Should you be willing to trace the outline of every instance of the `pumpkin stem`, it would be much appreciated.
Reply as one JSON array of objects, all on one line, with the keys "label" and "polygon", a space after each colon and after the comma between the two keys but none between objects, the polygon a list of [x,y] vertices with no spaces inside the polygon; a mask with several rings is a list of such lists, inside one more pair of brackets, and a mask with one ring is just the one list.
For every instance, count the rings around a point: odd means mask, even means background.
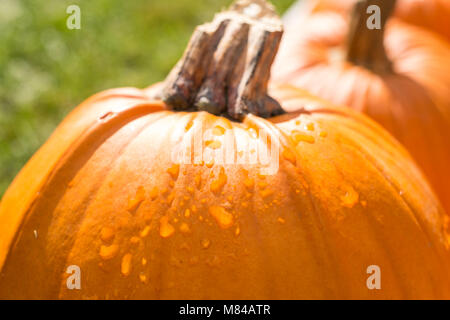
[{"label": "pumpkin stem", "polygon": [[212,22],[197,27],[181,59],[166,78],[161,95],[164,102],[173,110],[200,111],[206,111],[216,115],[224,115],[240,121],[246,114],[250,113],[263,117],[268,117],[283,113],[282,109],[278,102],[268,96],[267,90],[271,66],[277,53],[283,30],[281,21],[275,11],[274,7],[265,0],[238,0],[226,11],[217,14]]},{"label": "pumpkin stem", "polygon": [[385,25],[388,19],[394,10],[396,0],[359,0],[354,5],[349,28],[347,52],[347,61],[357,65],[363,66],[378,74],[384,74],[392,72],[392,65],[386,54],[384,43],[384,39]]}]

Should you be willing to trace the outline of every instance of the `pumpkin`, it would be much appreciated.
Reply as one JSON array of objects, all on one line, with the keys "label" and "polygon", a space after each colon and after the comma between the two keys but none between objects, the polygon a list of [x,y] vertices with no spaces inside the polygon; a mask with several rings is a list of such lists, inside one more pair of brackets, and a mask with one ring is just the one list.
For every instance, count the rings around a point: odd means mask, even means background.
[{"label": "pumpkin", "polygon": [[[283,30],[271,6],[263,1],[239,1],[228,11],[217,16],[213,23],[198,27],[182,59],[163,83],[143,90],[128,88],[107,90],[86,100],[70,114],[24,168],[6,192],[0,207],[0,298],[96,299],[223,299],[450,298],[450,244],[449,221],[424,178],[406,151],[378,125],[364,116],[314,97],[304,91],[288,86],[268,84],[270,69]],[[273,151],[276,167],[272,172],[265,161],[251,162],[252,148]],[[381,272],[381,290],[369,290],[368,279],[375,264]],[[236,148],[224,154],[232,161],[221,163],[215,154],[206,160],[207,150],[219,152],[230,145]],[[72,281],[78,266],[81,288],[67,286]],[[211,132],[209,140],[196,140],[198,129]],[[178,148],[186,140],[193,141],[189,148]],[[241,164],[239,157],[248,157]]]},{"label": "pumpkin", "polygon": [[[395,17],[411,24],[425,28],[438,34],[450,41],[450,21],[448,18],[450,15],[450,2],[447,0],[396,0],[397,4],[394,13]],[[309,0],[303,1],[301,0],[293,6],[286,14],[283,20],[286,26],[295,25],[298,16],[304,14],[313,14],[325,11],[330,11],[337,12],[346,16],[358,0]],[[389,2],[393,0],[387,0],[384,2]]]},{"label": "pumpkin", "polygon": [[[289,25],[276,62],[273,68],[274,79],[305,88],[314,94],[338,104],[347,105],[356,110],[365,113],[381,124],[405,146],[423,170],[437,193],[446,210],[450,212],[450,129],[450,44],[431,32],[392,17],[381,30],[369,30],[366,26],[366,7],[374,2],[366,1],[353,13],[350,23],[339,12],[325,11],[310,15],[296,25]],[[382,2],[383,23],[387,20],[389,12],[388,4],[393,2]]]}]

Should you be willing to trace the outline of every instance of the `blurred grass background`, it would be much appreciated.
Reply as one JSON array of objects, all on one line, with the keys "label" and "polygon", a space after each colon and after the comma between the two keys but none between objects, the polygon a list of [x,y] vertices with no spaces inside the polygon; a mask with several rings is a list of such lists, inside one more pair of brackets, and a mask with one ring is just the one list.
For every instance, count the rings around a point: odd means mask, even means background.
[{"label": "blurred grass background", "polygon": [[[0,0],[0,197],[24,164],[45,141],[58,124],[72,108],[91,95],[105,89],[124,86],[145,87],[157,81],[162,80],[181,55],[195,26],[212,19],[214,13],[230,4],[230,0],[24,0]],[[81,30],[69,30],[66,26],[67,15],[66,8],[72,4],[79,5],[81,10]],[[281,15],[295,0],[273,0]]]}]

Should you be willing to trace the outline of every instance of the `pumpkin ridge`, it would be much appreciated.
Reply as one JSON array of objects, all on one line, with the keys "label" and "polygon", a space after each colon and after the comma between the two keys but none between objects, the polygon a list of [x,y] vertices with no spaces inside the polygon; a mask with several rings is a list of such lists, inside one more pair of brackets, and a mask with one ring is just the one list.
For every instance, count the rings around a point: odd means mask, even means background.
[{"label": "pumpkin ridge", "polygon": [[[429,229],[425,227],[423,219],[419,219],[420,216],[416,210],[405,197],[399,196],[400,190],[397,185],[397,184],[392,181],[391,177],[382,170],[378,161],[364,148],[361,149],[356,147],[356,145],[348,145],[346,146],[352,148],[355,152],[360,154],[380,175],[387,184],[389,186],[395,191],[396,196],[395,198],[404,204],[407,210],[403,212],[408,214],[409,216],[413,218],[419,232],[425,239],[430,244],[432,239],[433,239]],[[439,252],[435,245],[432,247],[433,255],[436,260],[441,262],[443,266],[448,265],[445,260],[441,252]],[[379,237],[380,232],[373,232],[378,241],[374,243],[386,243],[386,239]],[[412,299],[405,293],[410,291],[401,282],[401,289],[407,299]],[[400,276],[401,274],[398,270],[398,268],[392,261],[388,260],[396,274]],[[388,245],[383,245],[388,256],[392,256],[391,251]],[[429,284],[434,290],[436,281],[428,281],[428,286]],[[432,280],[430,272],[427,272],[427,277]],[[441,238],[439,235],[438,243],[442,245]],[[376,223],[372,223],[371,226],[377,225]],[[357,134],[360,133],[352,130]],[[370,219],[374,222],[374,218]],[[439,215],[442,212],[438,212]],[[430,271],[427,268],[426,271]]]},{"label": "pumpkin ridge", "polygon": [[[431,240],[429,232],[425,228],[423,223],[418,219],[419,215],[417,212],[405,198],[405,197],[398,196],[401,190],[398,187],[386,173],[381,169],[378,161],[369,153],[364,148],[360,149],[355,146],[350,146],[359,153],[367,160],[371,163],[373,167],[377,169],[377,170],[394,190],[395,190],[396,198],[401,200],[408,208],[414,219],[422,232],[427,238],[429,240]],[[440,254],[437,254],[438,257],[442,258]],[[352,130],[356,134],[360,133]],[[432,248],[436,251],[435,247]],[[369,138],[364,138],[367,139]]]},{"label": "pumpkin ridge", "polygon": [[[165,275],[167,275],[167,269],[164,268],[164,265],[168,265],[170,262],[170,253],[175,250],[174,248],[165,241],[160,237],[157,237],[158,245],[155,245],[163,252],[167,252],[164,256],[165,259],[160,258],[157,265],[158,267],[154,272],[159,276],[156,276],[157,281],[155,284],[155,299],[161,299],[163,291],[163,287],[164,279]],[[160,221],[162,217],[167,215],[170,210],[174,208],[175,202],[176,201],[172,201],[169,206],[165,211],[161,210],[157,212],[158,215],[153,216],[156,221]],[[192,119],[200,116],[193,114],[191,117]],[[172,128],[177,125],[176,121],[173,121]],[[166,248],[169,247],[169,249]]]},{"label": "pumpkin ridge", "polygon": [[[334,270],[335,274],[334,280],[335,279],[345,278],[347,275],[345,270],[342,270],[335,266],[339,266],[339,261],[336,260],[332,252],[332,243],[324,237],[323,241],[327,244],[323,247],[327,249],[327,253],[328,259],[325,261],[330,261],[329,264],[334,266],[328,269],[328,271]],[[325,225],[322,220],[322,215],[321,210],[318,209],[311,188],[309,188],[306,193],[312,208],[313,208],[312,217],[317,217],[316,221],[319,221],[320,225],[325,229]],[[341,297],[352,297],[351,293],[346,292],[345,287],[340,287],[336,284],[339,294],[335,295]],[[373,241],[385,252],[384,256],[387,257],[391,256],[389,253],[387,245],[384,240],[381,243],[384,245],[380,245],[379,241]],[[356,120],[347,112],[342,113],[330,114],[326,113],[326,115],[335,116],[335,115],[344,116],[353,121]],[[391,259],[385,259],[390,265],[393,273],[399,275],[400,273],[390,260]],[[330,160],[337,173],[342,177],[344,177],[343,173],[333,160]],[[373,239],[377,239],[380,240],[379,233],[370,228]],[[361,154],[361,151],[357,148],[354,139],[349,139],[355,145],[352,149]],[[406,297],[407,288],[399,287],[400,292]],[[309,185],[312,185],[311,180],[309,180],[307,176],[303,176]],[[385,176],[377,167],[377,172],[386,180]],[[373,225],[368,218],[367,220],[367,225]],[[295,152],[299,152],[297,148],[294,148]]]},{"label": "pumpkin ridge", "polygon": [[[78,220],[74,233],[73,238],[77,240],[77,235],[85,219],[86,214],[91,206],[92,202],[96,200],[96,196],[102,187],[105,186],[109,175],[114,167],[114,165],[122,159],[121,156],[125,154],[126,150],[133,141],[144,131],[152,124],[154,124],[161,120],[170,116],[170,114],[165,114],[165,113],[155,119],[151,119],[142,124],[141,128],[135,131],[133,135],[129,139],[121,148],[119,152],[112,162],[108,165],[108,169],[106,169],[102,180],[96,186],[91,188],[95,191],[87,195],[88,198],[86,204],[83,200],[83,202],[79,204],[85,208],[82,210],[83,214]],[[69,265],[69,261],[72,251],[75,246],[76,240],[72,244],[68,249],[66,256],[66,262],[62,265],[65,266]],[[61,286],[59,290],[58,295],[59,299],[63,299],[63,291],[65,283],[61,281]],[[78,207],[73,210],[76,212],[80,212],[80,208]],[[62,277],[61,280],[63,280],[64,272],[61,272]],[[111,136],[115,134],[113,133]]]},{"label": "pumpkin ridge", "polygon": [[[314,239],[316,240],[320,239],[320,240],[324,245],[320,247],[323,248],[322,255],[326,257],[325,259],[317,259],[317,261],[326,261],[327,269],[328,272],[334,272],[335,276],[331,279],[342,279],[342,271],[335,266],[339,266],[339,262],[336,258],[332,251],[332,246],[330,240],[329,241],[323,232],[321,237],[315,236]],[[306,189],[306,195],[309,204],[312,211],[309,215],[311,221],[316,227],[316,229],[320,229],[325,230],[326,228],[320,211],[317,206],[312,193],[311,188]],[[302,179],[309,185],[312,185],[311,180],[308,176],[304,174],[304,170],[299,171],[299,162],[301,165],[301,161],[297,161],[296,169],[296,174],[302,175]],[[339,297],[338,292],[342,292],[345,291],[345,287],[339,286],[336,280],[331,288],[333,288],[332,296]],[[286,170],[287,174],[293,178],[297,178],[288,170]],[[316,250],[311,250],[312,254],[317,257]],[[293,151],[297,154],[299,152],[296,147]],[[296,195],[293,192],[292,194],[295,198]],[[333,290],[338,290],[337,292]],[[345,296],[345,292],[343,295]]]},{"label": "pumpkin ridge", "polygon": [[[417,211],[413,207],[404,197],[397,196],[396,198],[401,200],[405,205],[417,224],[418,228],[430,244],[432,238],[428,230],[424,226],[424,222],[419,218],[420,216]],[[384,173],[381,169],[378,162],[365,151],[360,150],[363,155],[385,179],[391,187],[395,190],[396,194],[399,194],[400,190]],[[442,263],[443,266],[448,265],[440,252],[438,252],[436,247],[432,246],[435,258]],[[428,283],[433,289],[436,293],[436,287],[435,282],[431,277],[429,270],[426,274],[429,279]],[[383,246],[390,254],[388,245]],[[404,293],[408,292],[408,288],[403,288]],[[378,239],[382,243],[386,243],[382,239]],[[392,260],[388,262],[392,264]],[[398,270],[396,274],[400,274]],[[413,297],[406,297],[410,299]],[[447,279],[448,282],[448,276]]]},{"label": "pumpkin ridge", "polygon": [[[40,193],[45,194],[47,189],[48,189],[59,175],[59,170],[55,170],[57,171],[52,171],[52,175],[51,177],[47,179],[47,183],[43,186],[43,190],[42,188]],[[35,201],[32,206],[29,207],[25,213],[27,219],[22,221],[22,233],[24,228],[23,228],[31,218],[30,213],[33,213],[36,208],[35,204],[36,200]],[[22,234],[17,234],[15,241],[17,242],[20,241],[21,235]],[[90,192],[88,203],[93,199],[93,197],[91,193]],[[50,221],[49,220],[47,227],[47,231],[50,226],[52,222]],[[93,191],[94,189],[94,194],[97,192],[98,188],[93,187]],[[127,142],[129,143],[133,140],[133,136],[131,136],[129,141]],[[89,204],[86,205],[83,201],[81,205],[89,206]],[[124,144],[122,150],[124,147],[125,149],[127,144]],[[83,221],[82,217],[77,220]],[[81,212],[84,216],[85,210]],[[145,124],[143,124],[143,129],[145,128]],[[55,207],[58,206],[56,204],[60,201],[56,202]],[[60,272],[60,274],[64,274],[64,272]],[[0,284],[1,282],[1,277],[0,279]],[[53,281],[57,281],[56,279]],[[89,156],[88,159],[86,160],[89,160]],[[148,121],[147,124],[149,123]],[[116,160],[115,158],[114,161]],[[75,211],[78,212],[80,211]]]},{"label": "pumpkin ridge", "polygon": [[[268,122],[268,127],[277,132],[276,136],[280,137],[280,148],[289,148],[296,156],[296,163],[295,165],[284,159],[280,164],[280,170],[287,165],[288,166],[292,165],[296,168],[295,173],[302,176],[302,179],[309,185],[311,185],[311,180],[305,175],[299,172],[299,163],[301,163],[299,155],[300,151],[298,147],[294,146],[289,137],[288,130],[278,126],[275,126],[270,120],[268,121],[264,119],[257,119],[263,122]],[[331,251],[332,251],[330,243],[325,237],[321,237],[323,243],[327,244],[322,247],[326,250],[322,254],[326,256],[327,265],[330,266],[327,270],[328,272],[333,271],[336,275],[334,279],[342,278],[342,271],[335,267],[339,265],[339,263],[335,258]],[[306,193],[310,207],[313,211],[309,215],[312,222],[317,226],[322,226],[317,228],[325,228],[321,215],[321,213],[318,209],[312,193],[311,188],[307,188]],[[315,114],[319,114],[319,109],[315,109],[313,110],[301,110],[297,113],[300,115],[306,115],[313,120]],[[333,288],[339,288],[338,291],[343,296],[345,296],[345,287],[340,287],[336,282]],[[288,176],[292,177],[294,182],[297,177],[289,170],[284,170]],[[291,185],[290,192],[294,200],[297,195],[293,191]],[[343,112],[342,115],[347,117],[353,119],[347,112]],[[311,250],[311,254],[316,257],[314,250]],[[328,114],[329,110],[325,108],[324,111]],[[332,293],[337,297],[339,296],[336,292]],[[323,259],[317,259],[317,261],[323,261]]]},{"label": "pumpkin ridge", "polygon": [[[99,123],[98,121],[94,122],[83,131],[68,147],[62,154],[48,174],[47,178],[43,179],[46,181],[38,188],[37,194],[43,192],[55,177],[58,171],[62,169],[62,164],[66,163],[68,158],[72,157],[76,153],[77,149],[84,145],[86,139],[93,138],[92,134],[102,129],[101,127],[109,123],[111,125],[112,120],[117,120],[121,114],[122,117],[131,111],[135,113],[137,111],[133,108],[129,108],[121,112],[118,112],[116,117],[109,118],[106,122]],[[29,213],[35,204],[39,197],[37,195],[32,199],[31,199],[26,211],[22,213],[19,224],[21,229],[25,225],[29,218]],[[19,240],[21,234],[17,233],[9,241],[9,248],[15,246]],[[3,256],[0,256],[0,270],[3,270],[4,263],[7,259],[7,255]],[[146,110],[145,106],[151,106],[153,105],[140,104],[141,108],[137,110],[146,114],[151,110]],[[5,238],[1,238],[3,241],[8,242]],[[158,106],[156,103],[152,106]],[[137,115],[136,119],[141,115]],[[129,122],[133,120],[128,119]]]},{"label": "pumpkin ridge", "polygon": [[[381,251],[382,249],[384,257],[388,257],[392,256],[388,245],[386,240],[380,233],[376,228],[372,227],[377,225],[374,217],[369,214],[364,215],[367,225],[371,226],[369,229],[371,233],[371,237],[374,239],[373,244],[374,242]],[[359,155],[360,157],[368,160],[370,164],[382,178],[384,180],[391,186],[392,185],[388,178],[386,174],[379,169],[379,167],[374,164],[371,159],[367,158],[367,155],[359,148],[355,145],[350,145],[346,143],[346,147],[352,149],[354,153]],[[386,260],[390,267],[392,273],[398,277],[400,277],[401,273],[398,267],[395,262],[390,259],[386,259]],[[408,290],[402,283],[397,284],[397,288],[402,295],[406,298]],[[345,176],[340,169],[332,159],[331,161],[337,172],[343,177]],[[354,140],[348,142],[354,143]],[[394,186],[393,189],[397,189]]]}]

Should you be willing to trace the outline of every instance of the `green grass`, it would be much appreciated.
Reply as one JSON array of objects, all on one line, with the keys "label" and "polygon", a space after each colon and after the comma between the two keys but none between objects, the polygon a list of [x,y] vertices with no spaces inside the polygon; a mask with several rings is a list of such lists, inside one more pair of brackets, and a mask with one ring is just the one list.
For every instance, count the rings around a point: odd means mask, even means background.
[{"label": "green grass", "polygon": [[[108,88],[125,86],[144,87],[163,79],[182,53],[195,25],[211,20],[213,13],[231,4],[229,0],[14,0],[0,0],[0,197],[24,164],[45,141],[58,124],[72,108],[94,93]],[[69,30],[66,26],[66,7],[75,3],[81,7],[81,30]],[[295,0],[274,0],[280,14]]]}]

